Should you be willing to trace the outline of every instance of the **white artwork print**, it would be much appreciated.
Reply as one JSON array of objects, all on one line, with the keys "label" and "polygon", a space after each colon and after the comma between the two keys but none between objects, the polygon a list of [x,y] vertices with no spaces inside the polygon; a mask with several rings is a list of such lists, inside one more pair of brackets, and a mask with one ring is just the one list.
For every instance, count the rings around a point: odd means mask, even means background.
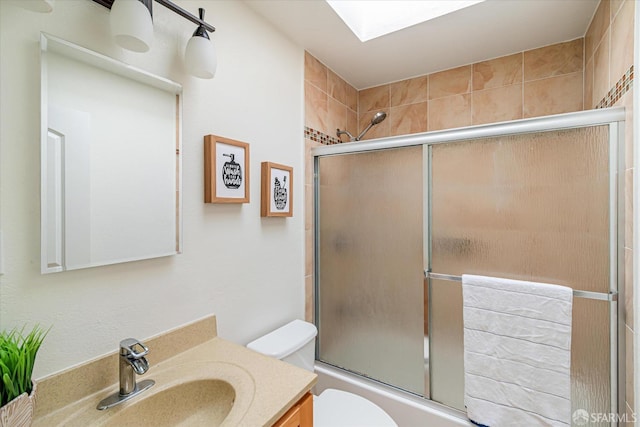
[{"label": "white artwork print", "polygon": [[245,198],[245,180],[246,176],[245,161],[245,151],[243,148],[220,142],[216,142],[216,157],[215,161],[216,169],[216,196],[230,198]]},{"label": "white artwork print", "polygon": [[291,198],[290,191],[291,176],[289,171],[275,168],[271,168],[271,180],[270,185],[271,190],[270,211],[274,213],[286,213],[290,212],[290,202]]}]

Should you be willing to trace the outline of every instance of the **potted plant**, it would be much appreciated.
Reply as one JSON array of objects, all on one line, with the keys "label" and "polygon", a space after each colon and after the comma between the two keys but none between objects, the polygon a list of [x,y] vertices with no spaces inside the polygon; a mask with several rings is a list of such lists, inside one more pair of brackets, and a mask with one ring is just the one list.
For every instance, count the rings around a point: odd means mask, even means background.
[{"label": "potted plant", "polygon": [[28,335],[23,334],[24,328],[20,331],[14,329],[9,332],[4,331],[0,332],[0,426],[8,426],[15,427],[30,426],[33,418],[36,386],[31,377],[37,353],[48,331],[43,330],[40,326],[35,326]]}]

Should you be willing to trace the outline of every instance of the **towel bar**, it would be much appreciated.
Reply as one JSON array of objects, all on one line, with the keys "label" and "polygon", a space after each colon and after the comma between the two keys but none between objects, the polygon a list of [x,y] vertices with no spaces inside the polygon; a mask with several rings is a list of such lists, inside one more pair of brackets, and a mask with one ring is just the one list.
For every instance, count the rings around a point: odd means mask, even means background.
[{"label": "towel bar", "polygon": [[[611,291],[608,293],[597,292],[577,290],[573,290],[573,295],[574,297],[590,299],[595,300],[600,300],[612,302],[613,301],[617,301],[618,295],[616,291]],[[424,271],[425,278],[432,279],[453,281],[458,282],[463,281],[461,276],[433,273],[428,271]]]}]

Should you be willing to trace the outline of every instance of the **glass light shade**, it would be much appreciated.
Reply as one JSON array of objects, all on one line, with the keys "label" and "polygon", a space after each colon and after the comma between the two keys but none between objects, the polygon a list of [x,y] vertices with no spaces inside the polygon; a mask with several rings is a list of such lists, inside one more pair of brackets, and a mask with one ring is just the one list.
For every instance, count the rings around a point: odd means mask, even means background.
[{"label": "glass light shade", "polygon": [[205,79],[210,79],[214,77],[217,66],[217,58],[215,48],[212,42],[207,38],[199,36],[192,36],[188,42],[185,53],[185,63],[187,71],[194,76]]},{"label": "glass light shade", "polygon": [[41,13],[49,13],[53,11],[54,3],[55,0],[23,0],[19,2],[19,5],[25,9]]},{"label": "glass light shade", "polygon": [[112,37],[117,44],[125,49],[137,52],[145,52],[149,50],[153,40],[153,26],[150,12],[145,5],[138,0],[115,0],[112,6],[110,14],[110,24]]}]

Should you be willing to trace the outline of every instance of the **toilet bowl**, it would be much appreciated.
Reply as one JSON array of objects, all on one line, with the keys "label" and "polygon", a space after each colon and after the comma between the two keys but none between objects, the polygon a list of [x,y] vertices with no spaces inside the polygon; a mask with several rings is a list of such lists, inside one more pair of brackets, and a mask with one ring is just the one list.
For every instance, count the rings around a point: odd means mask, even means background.
[{"label": "toilet bowl", "polygon": [[[374,403],[360,396],[345,391],[333,389],[326,389],[319,395],[314,397],[314,427],[354,427],[358,426],[377,427],[397,427],[397,425],[387,413]],[[284,361],[310,371],[314,371],[315,351],[315,339],[317,332],[315,325],[301,320],[295,320],[248,344],[248,348],[258,352]]]},{"label": "toilet bowl", "polygon": [[345,391],[333,389],[327,389],[318,396],[314,398],[314,426],[323,427],[365,427],[397,427],[397,425],[389,415],[383,410],[372,402],[360,396]]}]

